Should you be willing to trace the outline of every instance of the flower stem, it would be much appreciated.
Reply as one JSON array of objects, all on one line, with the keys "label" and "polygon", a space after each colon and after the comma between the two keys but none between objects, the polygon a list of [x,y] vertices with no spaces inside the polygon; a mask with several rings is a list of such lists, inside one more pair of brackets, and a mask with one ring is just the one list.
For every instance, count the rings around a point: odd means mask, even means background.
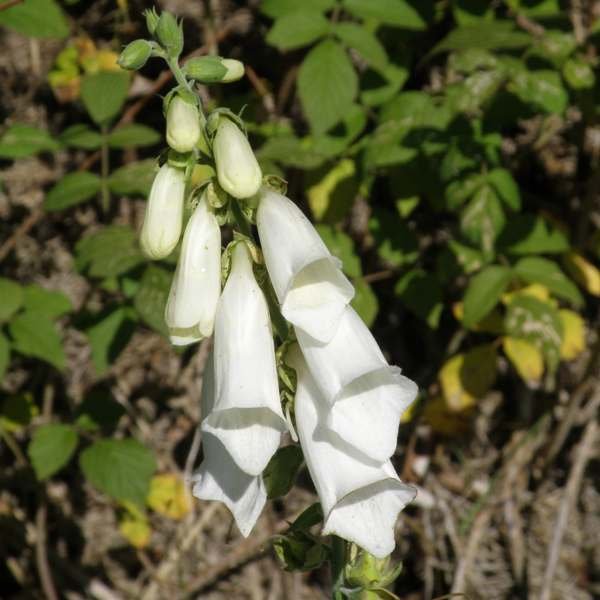
[{"label": "flower stem", "polygon": [[332,538],[331,570],[332,578],[332,600],[344,600],[345,596],[341,589],[341,587],[344,581],[344,568],[346,563],[347,553],[347,549],[346,542],[341,538],[334,535]]}]

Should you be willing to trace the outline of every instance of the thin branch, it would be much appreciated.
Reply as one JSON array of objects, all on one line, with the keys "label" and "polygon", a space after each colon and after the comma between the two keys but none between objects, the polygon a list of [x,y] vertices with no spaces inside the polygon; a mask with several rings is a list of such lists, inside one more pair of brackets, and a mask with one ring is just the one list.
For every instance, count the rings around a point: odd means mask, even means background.
[{"label": "thin branch", "polygon": [[41,210],[35,210],[29,214],[29,215],[5,242],[0,247],[0,262],[2,262],[14,247],[19,239],[27,234],[43,216],[44,212]]},{"label": "thin branch", "polygon": [[54,583],[48,560],[46,542],[47,537],[46,526],[47,507],[45,499],[40,499],[40,503],[37,510],[36,517],[36,563],[38,572],[44,593],[48,600],[59,600]]},{"label": "thin branch", "polygon": [[594,419],[589,422],[585,429],[580,443],[577,449],[573,465],[560,506],[558,516],[554,528],[554,532],[550,548],[539,600],[550,600],[552,592],[552,584],[558,563],[562,541],[570,512],[578,495],[582,479],[587,463],[590,458],[598,430],[598,422]]}]

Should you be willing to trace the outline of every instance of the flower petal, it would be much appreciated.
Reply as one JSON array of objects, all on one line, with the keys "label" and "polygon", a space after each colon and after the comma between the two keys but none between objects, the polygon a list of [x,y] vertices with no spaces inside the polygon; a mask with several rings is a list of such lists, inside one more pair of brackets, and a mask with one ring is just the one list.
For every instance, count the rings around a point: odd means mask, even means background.
[{"label": "flower petal", "polygon": [[300,441],[308,468],[320,498],[325,518],[323,534],[334,533],[359,545],[378,557],[387,556],[394,548],[394,525],[399,512],[415,497],[415,489],[401,482],[389,460],[382,464],[365,457],[327,426],[329,407],[314,381],[300,352],[292,348],[285,359],[296,369],[298,380],[295,404],[296,422]]},{"label": "flower petal", "polygon": [[220,230],[216,217],[209,211],[205,194],[203,194],[186,227],[177,268],[173,279],[165,312],[165,320],[174,338],[194,338],[211,336],[213,330],[216,310],[221,288],[221,243]]},{"label": "flower petal", "polygon": [[333,337],[346,306],[354,295],[354,288],[341,271],[339,261],[332,256],[312,224],[295,204],[284,196],[264,187],[261,191],[257,214],[257,226],[267,269],[285,318],[317,340],[327,342]]},{"label": "flower petal", "polygon": [[201,427],[221,439],[240,467],[252,475],[258,475],[265,467],[279,444],[281,433],[287,429],[281,408],[270,318],[265,298],[254,278],[250,256],[246,244],[240,241],[233,250],[231,271],[218,305],[215,326],[215,339],[214,354],[216,393],[214,410]]}]

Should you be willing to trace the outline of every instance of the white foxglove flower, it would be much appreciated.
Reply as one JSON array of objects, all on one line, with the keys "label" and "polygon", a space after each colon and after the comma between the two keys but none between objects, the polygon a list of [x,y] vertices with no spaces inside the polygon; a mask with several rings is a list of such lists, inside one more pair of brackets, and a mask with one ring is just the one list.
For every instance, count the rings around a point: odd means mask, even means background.
[{"label": "white foxglove flower", "polygon": [[297,370],[297,389],[295,399],[295,414],[298,433],[305,459],[322,505],[324,517],[323,535],[334,534],[357,544],[378,558],[382,558],[390,554],[395,546],[394,527],[399,512],[414,499],[416,492],[414,488],[401,482],[389,460],[382,464],[365,458],[328,427],[329,405],[316,385],[300,353],[293,347],[287,357],[287,362]]},{"label": "white foxglove flower", "polygon": [[213,331],[216,309],[221,289],[221,243],[220,228],[215,215],[209,210],[205,192],[188,222],[184,234],[179,260],[172,283],[165,313],[165,320],[169,330],[172,343],[179,345],[189,344],[211,335]]},{"label": "white foxglove flower", "polygon": [[278,380],[269,312],[265,298],[254,277],[252,263],[247,245],[241,241],[233,248],[231,271],[218,304],[216,317],[214,349],[216,393],[214,411],[202,422],[202,429],[219,438],[240,468],[250,475],[257,475],[262,472],[279,445],[281,433],[286,430],[286,423],[282,413],[278,388]]},{"label": "white foxglove flower", "polygon": [[160,169],[154,179],[146,207],[146,211],[140,239],[141,246],[147,256],[153,260],[164,258],[172,252],[178,243],[181,234],[185,191],[185,176],[182,170],[164,164]]},{"label": "white foxglove flower", "polygon": [[166,138],[169,146],[178,152],[183,153],[191,152],[198,142],[201,134],[200,119],[198,108],[195,104],[189,102],[177,94],[170,102],[167,110],[166,123]]},{"label": "white foxglove flower", "polygon": [[249,198],[257,193],[262,181],[262,172],[246,136],[230,119],[222,117],[219,122],[213,143],[213,153],[216,165],[218,181],[221,187],[232,196],[239,199]]},{"label": "white foxglove flower", "polygon": [[[204,459],[199,468],[192,477],[193,486],[192,494],[200,500],[211,500],[223,502],[231,512],[243,536],[247,537],[254,526],[266,502],[267,496],[262,477],[249,475],[240,469],[233,460],[220,440],[208,432],[204,432],[202,440]],[[214,365],[212,352],[204,371],[201,402],[203,419],[212,412],[215,398],[214,393]]]},{"label": "white foxglove flower", "polygon": [[346,307],[354,295],[354,288],[340,270],[341,262],[333,257],[311,223],[298,207],[286,197],[264,186],[261,192],[257,212],[257,226],[265,261],[269,275],[280,304],[283,316],[294,325],[303,330],[316,340],[327,343],[333,336]]},{"label": "white foxglove flower", "polygon": [[413,381],[401,375],[399,367],[389,366],[372,334],[353,308],[348,306],[345,310],[336,333],[329,343],[322,344],[314,340],[300,328],[296,328],[297,339],[313,378],[330,406],[326,424],[344,439],[369,457],[380,462],[386,460],[393,454],[396,447],[400,417],[416,397],[417,387]]}]

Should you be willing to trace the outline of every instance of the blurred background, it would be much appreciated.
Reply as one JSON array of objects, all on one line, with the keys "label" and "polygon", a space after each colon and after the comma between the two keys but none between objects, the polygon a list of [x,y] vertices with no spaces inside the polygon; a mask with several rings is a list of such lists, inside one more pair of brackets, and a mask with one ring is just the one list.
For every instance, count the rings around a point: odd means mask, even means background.
[{"label": "blurred background", "polygon": [[392,592],[406,600],[458,597],[486,600],[524,598],[584,600],[600,597],[600,517],[598,407],[600,403],[600,80],[600,2],[581,0],[162,0],[0,0],[0,598],[141,599],[177,598],[301,600],[327,597],[329,573],[300,556],[295,564],[279,562],[270,543],[316,497],[305,468],[294,464],[289,481],[270,486],[271,501],[248,539],[242,539],[224,505],[193,500],[184,481],[199,463],[199,394],[210,341],[178,351],[168,344],[162,314],[177,255],[152,265],[140,252],[137,237],[157,157],[164,146],[162,100],[173,81],[158,59],[132,75],[115,65],[119,52],[129,41],[147,35],[142,10],[156,6],[184,19],[185,55],[216,54],[245,62],[246,78],[230,85],[198,87],[207,111],[222,105],[241,110],[263,170],[287,179],[289,196],[308,214],[358,290],[353,305],[373,331],[389,359],[420,385],[420,395],[401,427],[395,463],[403,479],[419,487],[418,499],[399,516],[393,560],[403,566]]}]

